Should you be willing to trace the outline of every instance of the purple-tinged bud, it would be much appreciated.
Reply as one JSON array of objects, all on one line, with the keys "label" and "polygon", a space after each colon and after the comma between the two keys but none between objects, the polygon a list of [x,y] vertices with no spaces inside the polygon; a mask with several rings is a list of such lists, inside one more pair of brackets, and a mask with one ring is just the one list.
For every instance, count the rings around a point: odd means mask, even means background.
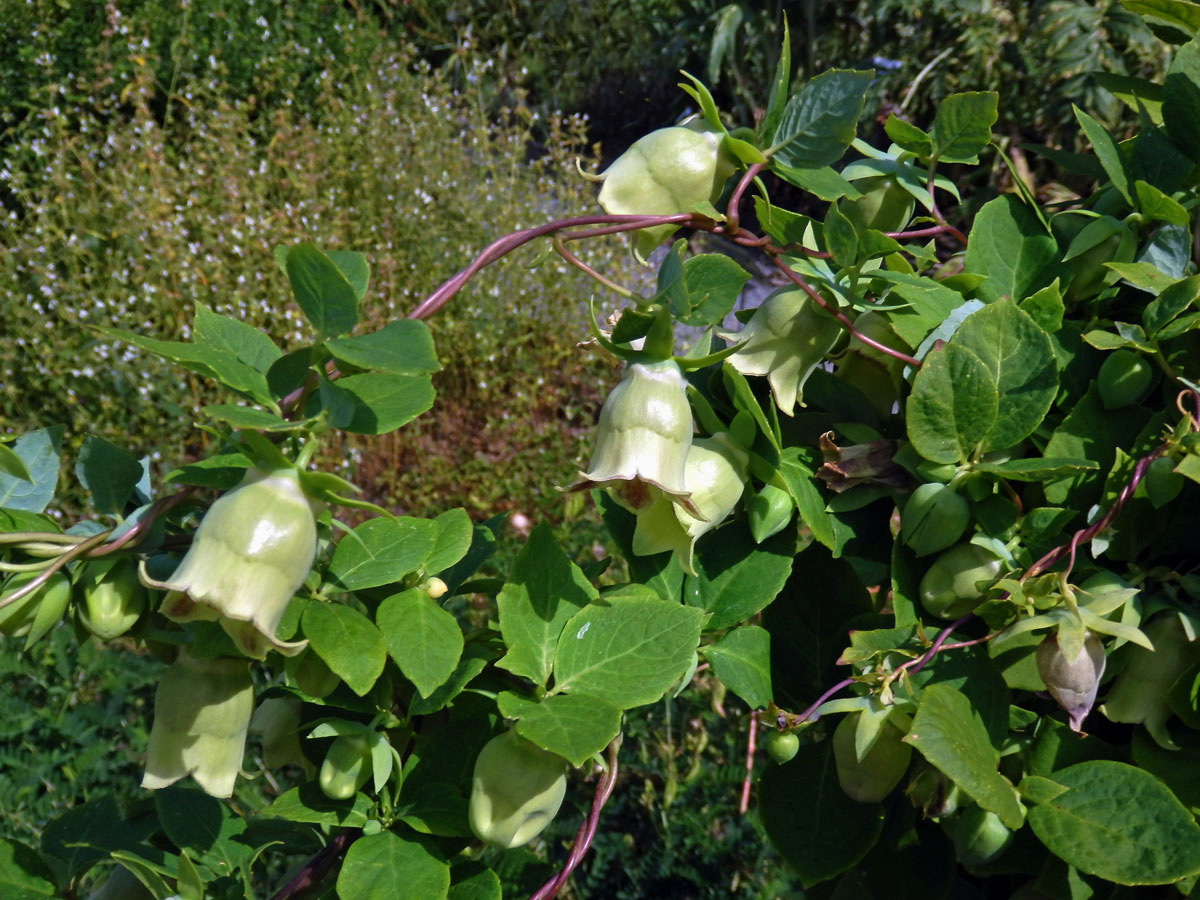
[{"label": "purple-tinged bud", "polygon": [[1038,648],[1036,655],[1038,671],[1049,692],[1063,710],[1068,713],[1071,730],[1082,734],[1082,723],[1093,707],[1106,663],[1106,655],[1100,639],[1095,633],[1087,632],[1077,656],[1070,660],[1059,645],[1057,633],[1048,635]]}]

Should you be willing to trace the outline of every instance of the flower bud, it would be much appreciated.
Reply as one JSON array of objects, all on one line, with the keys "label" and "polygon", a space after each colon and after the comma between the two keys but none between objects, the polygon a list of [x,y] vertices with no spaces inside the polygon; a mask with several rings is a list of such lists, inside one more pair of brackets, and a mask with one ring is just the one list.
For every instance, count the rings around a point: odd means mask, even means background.
[{"label": "flower bud", "polygon": [[918,557],[944,550],[958,541],[967,527],[970,515],[968,502],[946,485],[934,483],[920,485],[909,497],[901,514],[901,535],[904,543],[913,549]]},{"label": "flower bud", "polygon": [[319,773],[319,785],[323,793],[332,800],[345,800],[351,798],[364,786],[372,774],[372,756],[370,742],[365,734],[349,734],[336,737],[326,754]]},{"label": "flower bud", "polygon": [[301,750],[298,733],[302,701],[294,696],[268,698],[259,704],[252,717],[249,730],[262,736],[263,761],[268,768],[278,768],[291,764],[307,765],[307,761]]},{"label": "flower bud", "polygon": [[118,559],[111,567],[89,566],[80,582],[84,601],[77,605],[78,620],[88,632],[101,640],[112,640],[126,633],[137,621],[146,608],[147,592],[138,579],[136,563],[130,558]]},{"label": "flower bud", "polygon": [[920,811],[925,818],[937,819],[951,815],[959,808],[960,794],[957,785],[939,770],[923,760],[919,760],[905,790],[914,807]]},{"label": "flower bud", "polygon": [[1082,721],[1089,713],[1095,701],[1100,681],[1106,665],[1106,654],[1099,638],[1095,633],[1087,632],[1082,646],[1074,660],[1068,659],[1059,645],[1057,633],[1048,635],[1038,648],[1036,654],[1038,672],[1051,695],[1070,718],[1070,729],[1081,734]]},{"label": "flower bud", "polygon": [[694,515],[661,492],[655,492],[651,504],[638,513],[632,548],[636,555],[649,555],[672,549],[683,571],[694,575],[693,560],[695,544],[699,538],[718,525],[732,512],[744,490],[749,460],[747,453],[733,443],[725,433],[718,433],[709,438],[695,438],[688,453],[685,469],[685,483],[699,516]]},{"label": "flower bud", "polygon": [[[11,637],[26,637],[25,648],[29,647],[47,633],[62,618],[70,602],[72,590],[70,579],[64,571],[57,571],[45,583],[30,593],[0,608],[0,634]],[[30,572],[13,575],[3,586],[0,599],[8,597],[34,580],[41,573]]]},{"label": "flower bud", "polygon": [[796,402],[803,404],[803,386],[810,374],[820,365],[839,338],[842,330],[837,321],[822,310],[800,288],[786,287],[774,292],[758,307],[742,330],[735,333],[724,332],[720,335],[724,340],[746,342],[728,360],[742,375],[767,376],[776,403],[782,412],[791,416]]},{"label": "flower bud", "polygon": [[653,501],[651,486],[691,506],[685,479],[687,455],[692,443],[692,416],[686,393],[686,382],[678,365],[671,359],[653,362],[628,364],[621,380],[607,397],[601,411],[589,469],[571,490],[608,487],[616,501],[635,514]]},{"label": "flower bud", "polygon": [[203,790],[215,797],[230,797],[243,757],[247,733],[254,705],[254,692],[247,660],[226,658],[216,659],[196,658],[182,649],[177,659],[167,670],[159,684],[155,695],[154,714],[142,786],[151,790],[166,787],[191,774]]},{"label": "flower bud", "polygon": [[889,722],[885,724],[874,744],[864,757],[859,760],[856,749],[856,731],[861,713],[846,714],[835,730],[833,738],[834,761],[840,785],[847,795],[858,802],[872,803],[881,801],[898,785],[908,768],[912,751],[911,745],[902,742],[903,733]]},{"label": "flower bud", "polygon": [[976,805],[972,805],[963,810],[961,814],[946,822],[945,827],[954,844],[958,861],[966,865],[982,865],[1000,856],[1013,841],[1014,835],[1003,823],[996,814]]},{"label": "flower bud", "polygon": [[565,797],[567,762],[555,754],[544,750],[510,730],[490,740],[482,749],[475,763],[469,807],[469,820],[472,831],[483,841],[505,849],[522,846],[537,836],[556,815]]},{"label": "flower bud", "polygon": [[[657,130],[637,140],[602,174],[603,183],[598,200],[605,212],[611,215],[669,215],[689,211],[704,203],[717,203],[725,181],[735,167],[721,150],[721,134],[685,126],[675,126]],[[633,248],[639,259],[644,260],[655,247],[678,229],[677,225],[669,224],[638,230]]]},{"label": "flower bud", "polygon": [[982,584],[985,588],[1001,573],[1002,560],[985,547],[964,542],[946,550],[935,560],[920,581],[919,592],[922,606],[929,614],[942,619],[956,619],[974,610],[983,598]]},{"label": "flower bud", "polygon": [[162,605],[162,613],[174,621],[206,620],[219,622],[247,656],[262,659],[271,648],[290,656],[301,651],[307,642],[282,642],[274,635],[286,607],[310,571],[316,553],[317,533],[313,506],[301,488],[297,471],[288,468],[269,473],[251,468],[240,485],[217,500],[204,517],[182,562],[168,581],[151,585],[170,590]]},{"label": "flower bud", "polygon": [[1166,728],[1166,723],[1171,715],[1168,693],[1175,680],[1200,659],[1200,642],[1190,642],[1177,612],[1169,611],[1155,616],[1143,630],[1154,647],[1153,652],[1138,645],[1130,645],[1128,663],[1115,680],[1100,710],[1110,721],[1131,724],[1143,724],[1154,740],[1164,749],[1179,750]]}]

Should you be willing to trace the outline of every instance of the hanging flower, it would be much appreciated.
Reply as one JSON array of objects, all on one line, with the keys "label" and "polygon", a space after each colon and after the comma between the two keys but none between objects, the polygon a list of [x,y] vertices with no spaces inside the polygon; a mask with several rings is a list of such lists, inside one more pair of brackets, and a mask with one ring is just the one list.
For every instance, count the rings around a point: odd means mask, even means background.
[{"label": "hanging flower", "polygon": [[608,396],[601,411],[589,469],[571,489],[609,488],[615,500],[630,511],[637,512],[654,502],[651,487],[692,508],[684,473],[688,452],[692,444],[692,416],[686,393],[687,383],[677,363],[668,360],[629,363],[621,380]]},{"label": "hanging flower", "polygon": [[313,504],[302,490],[297,472],[289,468],[268,472],[251,468],[241,484],[214,502],[198,528],[188,552],[172,576],[164,582],[151,582],[151,586],[169,590],[160,610],[173,621],[218,621],[245,654],[261,660],[270,648],[291,656],[303,649],[307,642],[283,642],[274,635],[287,606],[311,569],[318,544]]},{"label": "hanging flower", "polygon": [[216,797],[230,797],[243,757],[247,732],[254,706],[254,692],[247,660],[229,658],[207,659],[194,657],[182,649],[175,662],[167,669],[156,691],[152,726],[142,786],[151,789],[165,788],[190,774],[205,792]]}]

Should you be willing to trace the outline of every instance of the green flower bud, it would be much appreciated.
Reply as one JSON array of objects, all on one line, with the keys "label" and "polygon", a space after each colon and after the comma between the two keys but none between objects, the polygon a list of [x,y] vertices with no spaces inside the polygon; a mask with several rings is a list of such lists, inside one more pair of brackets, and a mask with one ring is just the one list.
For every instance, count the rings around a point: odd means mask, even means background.
[{"label": "green flower bud", "polygon": [[731,441],[726,433],[718,433],[709,438],[695,438],[688,453],[685,469],[685,485],[699,516],[693,515],[665,494],[655,491],[651,504],[638,513],[632,548],[637,555],[651,555],[671,549],[684,572],[694,575],[693,560],[695,544],[699,538],[717,526],[732,512],[744,490],[749,460],[748,455]]},{"label": "green flower bud", "polygon": [[138,579],[137,565],[130,557],[117,560],[111,567],[89,565],[80,581],[84,601],[77,606],[79,621],[88,632],[102,640],[112,640],[124,634],[137,622],[147,606],[147,592]]},{"label": "green flower bud", "polygon": [[767,484],[758,492],[752,495],[746,504],[749,524],[752,536],[758,544],[781,531],[791,522],[796,510],[796,503],[788,492],[774,485]]},{"label": "green flower bud", "polygon": [[1171,715],[1168,693],[1175,680],[1200,659],[1200,642],[1190,642],[1177,611],[1168,611],[1153,617],[1143,630],[1154,647],[1153,652],[1138,645],[1130,645],[1127,665],[1116,678],[1100,710],[1110,721],[1131,724],[1143,724],[1154,740],[1164,749],[1179,750],[1165,726]]},{"label": "green flower bud", "polygon": [[1097,377],[1097,386],[1101,400],[1107,410],[1117,409],[1138,402],[1149,391],[1154,379],[1154,370],[1150,362],[1136,353],[1125,349],[1119,349],[1110,353],[1102,364]]},{"label": "green flower bud", "polygon": [[838,205],[842,212],[852,222],[859,233],[872,229],[884,232],[900,231],[907,225],[913,213],[915,202],[913,195],[890,176],[879,175],[855,180],[854,185],[864,196],[854,201],[844,200]]},{"label": "green flower bud", "polygon": [[846,714],[835,730],[833,738],[834,759],[839,783],[847,795],[858,802],[872,803],[881,801],[898,785],[908,768],[912,752],[912,746],[902,742],[903,733],[890,722],[884,725],[874,744],[861,760],[857,756],[855,736],[861,712]]},{"label": "green flower bud", "polygon": [[[72,590],[70,578],[61,570],[56,572],[41,586],[29,594],[0,608],[0,634],[10,637],[26,637],[25,648],[29,647],[46,634],[62,618],[70,602]],[[34,580],[40,573],[28,572],[14,575],[6,581],[0,594],[0,599],[8,597]]]},{"label": "green flower bud", "polygon": [[[684,126],[675,126],[657,130],[637,140],[602,174],[603,185],[598,198],[602,208],[610,215],[669,215],[690,211],[704,203],[716,203],[720,197],[724,183],[734,169],[734,164],[721,150],[721,134]],[[635,237],[634,250],[642,262],[655,247],[678,229],[677,225],[664,225],[640,230]]]},{"label": "green flower bud", "polygon": [[916,809],[920,810],[926,818],[938,819],[952,814],[958,809],[960,794],[957,785],[938,769],[919,759],[907,786],[905,792]]},{"label": "green flower bud", "polygon": [[572,486],[573,490],[607,487],[619,504],[636,513],[653,502],[651,487],[691,505],[691,500],[684,480],[687,455],[692,443],[692,416],[686,393],[686,382],[678,365],[670,359],[656,362],[628,364],[621,380],[608,396],[601,410],[589,471],[580,474],[581,480]]},{"label": "green flower bud", "polygon": [[191,774],[203,790],[216,797],[230,797],[242,761],[247,733],[254,706],[254,692],[247,660],[226,658],[216,659],[197,658],[182,649],[175,662],[167,669],[156,691],[153,720],[142,786],[151,790],[166,787]]},{"label": "green flower bud", "polygon": [[336,737],[326,754],[319,774],[319,784],[322,791],[330,799],[345,800],[354,796],[372,775],[372,758],[370,742],[365,734],[350,734]]},{"label": "green flower bud", "polygon": [[727,360],[743,375],[767,376],[776,403],[782,412],[791,416],[796,403],[803,405],[803,386],[810,374],[820,365],[841,335],[841,325],[818,306],[800,288],[786,287],[772,293],[757,309],[741,331],[734,333],[724,332],[719,335],[728,342],[745,341],[744,345]]},{"label": "green flower bud", "polygon": [[563,758],[540,748],[510,730],[490,740],[482,749],[475,763],[469,807],[469,820],[472,831],[484,842],[506,849],[522,846],[537,836],[556,815],[565,796],[567,763]]},{"label": "green flower bud", "polygon": [[288,696],[267,698],[259,704],[252,717],[249,730],[262,736],[263,760],[267,768],[278,768],[291,764],[306,765],[306,759],[301,750],[298,733],[302,703],[297,697]]},{"label": "green flower bud", "polygon": [[962,536],[968,524],[970,513],[967,501],[944,484],[929,483],[920,486],[909,496],[901,514],[901,535],[904,542],[915,551],[917,556],[923,556],[946,549],[956,543]]},{"label": "green flower bud", "polygon": [[310,571],[316,554],[317,534],[313,505],[302,490],[296,470],[282,469],[269,473],[252,468],[240,485],[217,500],[208,511],[197,530],[190,549],[170,579],[153,585],[170,591],[162,605],[162,613],[174,621],[204,620],[219,621],[245,654],[261,660],[271,648],[290,656],[300,651],[307,643],[279,641],[274,635],[286,607]]},{"label": "green flower bud", "polygon": [[765,741],[765,747],[767,754],[772,761],[778,764],[785,764],[795,757],[799,748],[799,739],[796,733],[773,730],[767,733]]},{"label": "green flower bud", "polygon": [[961,814],[946,822],[946,830],[954,843],[958,860],[965,865],[982,865],[1000,856],[1012,842],[1014,836],[1012,831],[1006,827],[996,814],[975,804],[963,810]]},{"label": "green flower bud", "polygon": [[926,572],[919,583],[919,594],[923,609],[933,616],[944,619],[956,619],[972,611],[979,603],[987,587],[1002,571],[1002,560],[985,547],[965,542],[951,548],[938,557]]},{"label": "green flower bud", "polygon": [[1100,681],[1106,665],[1106,654],[1098,636],[1091,632],[1087,632],[1082,646],[1074,659],[1068,659],[1064,651],[1060,648],[1057,633],[1048,635],[1038,647],[1036,657],[1038,672],[1049,692],[1063,710],[1069,714],[1071,730],[1081,733],[1082,722],[1091,710],[1096,698]]},{"label": "green flower bud", "polygon": [[[847,383],[859,389],[868,399],[882,420],[886,420],[890,417],[904,389],[904,362],[852,336],[846,350],[838,359],[835,370],[837,376]],[[854,321],[855,330],[889,348],[906,353],[911,352],[911,347],[898,336],[886,318],[878,312],[868,311],[859,314]]]}]

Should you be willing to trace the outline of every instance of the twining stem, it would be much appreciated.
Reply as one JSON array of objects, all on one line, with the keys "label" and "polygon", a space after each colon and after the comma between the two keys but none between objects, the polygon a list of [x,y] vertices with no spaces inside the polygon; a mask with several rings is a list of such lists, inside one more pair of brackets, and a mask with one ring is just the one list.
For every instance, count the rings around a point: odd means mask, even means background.
[{"label": "twining stem", "polygon": [[758,710],[751,711],[745,765],[746,773],[743,780],[741,796],[739,803],[739,814],[744,815],[748,812],[752,786],[753,762],[756,745],[756,735],[758,723]]},{"label": "twining stem", "polygon": [[635,296],[634,292],[610,279],[581,260],[567,249],[563,241],[557,235],[553,240],[553,246],[556,252],[567,262],[585,273],[614,292],[630,300]]},{"label": "twining stem", "polygon": [[739,233],[740,211],[740,204],[743,196],[748,187],[766,165],[766,163],[756,163],[749,166],[739,181],[731,195],[727,208],[726,221],[726,233],[731,237],[735,237]]},{"label": "twining stem", "polygon": [[111,532],[104,531],[82,541],[65,552],[26,584],[0,600],[0,610],[33,593],[42,587],[55,573],[63,568],[71,561],[83,555],[106,540]]},{"label": "twining stem", "polygon": [[620,733],[608,746],[607,758],[608,770],[603,773],[598,781],[591,810],[577,831],[570,855],[564,867],[531,896],[528,900],[548,900],[556,896],[585,855],[595,834],[601,810],[611,795],[614,788],[618,770],[617,761],[621,738]]},{"label": "twining stem", "polygon": [[336,834],[330,842],[309,860],[285,886],[273,896],[270,900],[289,900],[308,888],[320,882],[348,847],[363,834],[361,829],[347,829]]}]

